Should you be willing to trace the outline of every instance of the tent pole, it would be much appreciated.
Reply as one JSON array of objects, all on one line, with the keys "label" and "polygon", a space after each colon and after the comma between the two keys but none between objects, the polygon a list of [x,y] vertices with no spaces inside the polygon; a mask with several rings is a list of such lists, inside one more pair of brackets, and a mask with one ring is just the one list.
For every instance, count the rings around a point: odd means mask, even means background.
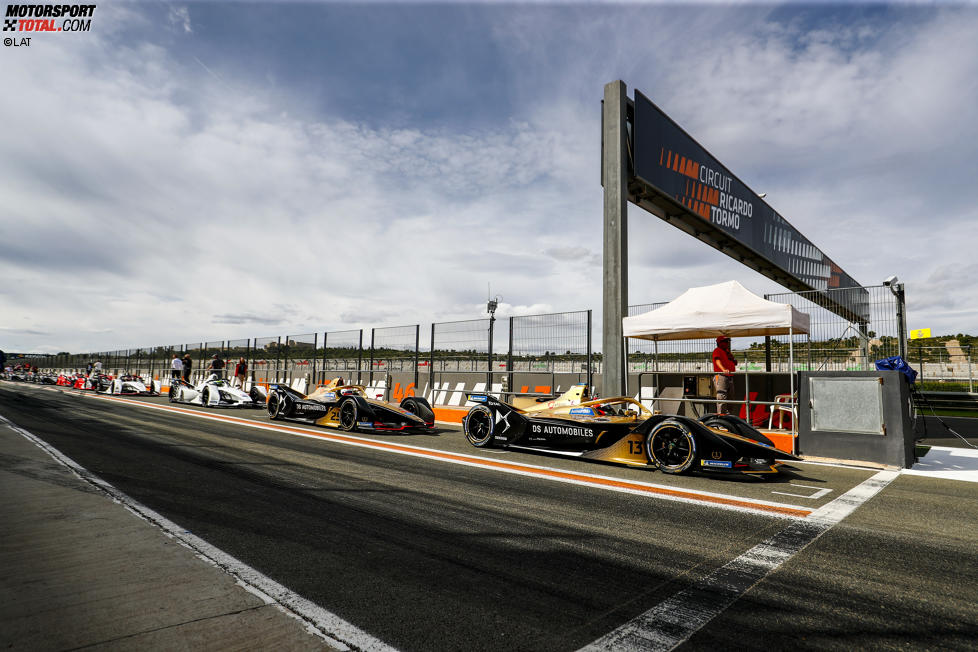
[{"label": "tent pole", "polygon": [[752,421],[750,399],[749,376],[750,370],[747,357],[747,353],[745,353],[745,363],[744,367],[745,379],[745,397],[746,401],[745,406],[745,421],[753,426],[753,419]]},{"label": "tent pole", "polygon": [[654,346],[654,375],[653,400],[652,402],[653,410],[655,409],[655,400],[658,394],[659,369],[658,352],[658,339],[653,340]]},{"label": "tent pole", "polygon": [[798,409],[794,394],[794,380],[793,357],[793,329],[789,326],[789,366],[790,388],[790,403],[792,411],[791,414],[793,442],[793,454],[796,454],[796,447],[797,415]]},{"label": "tent pole", "polygon": [[623,336],[622,341],[622,357],[624,370],[624,374],[622,382],[623,394],[624,396],[628,396],[628,374],[629,370],[628,363],[628,349],[627,344],[628,338]]}]

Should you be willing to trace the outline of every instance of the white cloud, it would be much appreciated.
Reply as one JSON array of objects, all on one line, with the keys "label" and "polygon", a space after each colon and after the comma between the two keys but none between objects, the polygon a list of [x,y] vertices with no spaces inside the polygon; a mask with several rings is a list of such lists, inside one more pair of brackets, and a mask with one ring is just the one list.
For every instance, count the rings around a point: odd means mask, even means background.
[{"label": "white cloud", "polygon": [[[15,236],[3,241],[1,269],[17,290],[3,299],[7,313],[21,312],[52,331],[51,337],[33,337],[27,328],[10,348],[50,350],[136,346],[161,341],[251,336],[280,324],[292,331],[422,321],[470,316],[471,299],[488,280],[531,297],[554,271],[553,261],[540,253],[543,222],[556,191],[532,186],[548,176],[556,143],[536,125],[518,124],[477,134],[457,134],[442,130],[378,129],[331,118],[316,121],[282,118],[280,101],[239,80],[236,95],[212,88],[209,79],[158,47],[144,45],[106,55],[97,40],[69,47],[52,44],[43,54],[4,73],[5,83],[16,90],[21,101],[0,106],[1,119],[20,128],[4,146],[3,192],[13,210],[3,221]],[[302,304],[302,313],[281,312],[281,299]],[[98,333],[107,321],[115,325],[114,333]],[[80,55],[85,65],[64,66]],[[42,71],[47,83],[34,83]]]},{"label": "white cloud", "polygon": [[169,9],[168,19],[171,24],[180,29],[186,34],[193,34],[190,15],[188,7],[184,6],[178,7],[172,5]]},{"label": "white cloud", "polygon": [[[598,182],[598,105],[602,84],[619,76],[649,94],[747,182],[769,193],[768,201],[858,279],[871,283],[897,272],[908,284],[912,323],[949,314],[948,330],[978,332],[978,318],[965,309],[978,303],[975,284],[955,283],[952,273],[973,261],[975,191],[973,145],[978,139],[978,11],[945,11],[924,20],[838,31],[803,32],[791,24],[764,22],[767,9],[748,12],[628,8],[589,22],[568,20],[541,35],[534,11],[503,10],[489,30],[510,58],[499,62],[523,104],[511,119],[483,129],[374,126],[306,110],[302,88],[268,90],[262,79],[217,75],[190,51],[118,39],[128,24],[148,29],[146,18],[133,8],[109,7],[100,17],[102,31],[6,52],[0,120],[8,126],[0,150],[0,191],[5,199],[0,221],[0,274],[7,282],[0,295],[5,350],[103,349],[187,341],[484,317],[485,283],[506,298],[497,317],[600,307],[601,191]],[[737,277],[759,291],[777,290],[773,284],[638,209],[631,209],[630,295],[634,303],[674,298],[686,287]],[[191,34],[186,7],[170,10],[170,21]]]}]

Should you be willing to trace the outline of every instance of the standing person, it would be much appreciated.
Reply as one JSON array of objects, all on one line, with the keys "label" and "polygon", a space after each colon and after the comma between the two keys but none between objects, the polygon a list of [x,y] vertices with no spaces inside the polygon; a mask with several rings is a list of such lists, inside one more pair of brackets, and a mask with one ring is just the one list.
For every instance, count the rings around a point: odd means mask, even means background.
[{"label": "standing person", "polygon": [[92,372],[93,368],[93,364],[91,361],[87,364],[86,369],[86,376],[90,376]]},{"label": "standing person", "polygon": [[220,358],[218,354],[213,354],[208,370],[211,374],[215,375],[217,379],[222,379],[224,374],[224,369],[226,364],[224,360]]},{"label": "standing person", "polygon": [[246,378],[247,374],[248,366],[244,357],[241,357],[235,367],[234,374],[237,388],[238,387],[244,392]]},{"label": "standing person", "polygon": [[189,383],[192,369],[192,358],[188,352],[183,358],[182,362],[183,366],[183,380]]},{"label": "standing person", "polygon": [[728,414],[728,406],[723,401],[729,398],[733,390],[733,374],[736,369],[736,361],[731,353],[731,342],[729,337],[721,336],[716,338],[716,347],[712,354],[713,369],[715,373],[713,381],[716,399],[720,401],[717,405],[717,413]]},{"label": "standing person", "polygon": [[103,370],[101,361],[97,359],[91,369],[90,374],[94,374],[96,377],[102,374]]},{"label": "standing person", "polygon": [[171,377],[174,379],[180,379],[182,376],[183,364],[180,358],[178,353],[174,353],[171,362]]}]

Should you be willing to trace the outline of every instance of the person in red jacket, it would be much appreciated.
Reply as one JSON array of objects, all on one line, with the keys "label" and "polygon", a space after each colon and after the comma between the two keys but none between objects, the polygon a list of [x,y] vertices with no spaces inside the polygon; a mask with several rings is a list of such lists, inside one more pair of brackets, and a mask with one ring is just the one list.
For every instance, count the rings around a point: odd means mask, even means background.
[{"label": "person in red jacket", "polygon": [[[716,347],[712,354],[713,369],[715,373],[713,381],[716,399],[722,401],[729,398],[733,390],[733,374],[736,369],[736,361],[730,350],[731,342],[729,337],[721,336],[716,338]],[[717,413],[728,414],[728,405],[721,401],[717,406]]]},{"label": "person in red jacket", "polygon": [[235,386],[239,387],[244,392],[248,366],[244,357],[241,357],[235,367],[234,372]]}]

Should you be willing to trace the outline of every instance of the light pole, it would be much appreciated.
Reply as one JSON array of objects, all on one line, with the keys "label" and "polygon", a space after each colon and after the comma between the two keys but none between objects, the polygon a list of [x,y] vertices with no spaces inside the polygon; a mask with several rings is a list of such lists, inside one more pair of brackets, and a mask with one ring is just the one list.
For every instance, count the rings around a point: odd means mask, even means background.
[{"label": "light pole", "polygon": [[906,322],[905,291],[904,284],[900,283],[896,275],[889,277],[883,281],[883,285],[888,288],[897,300],[897,317],[899,334],[898,339],[899,355],[906,360],[907,356],[907,335]]},{"label": "light pole", "polygon": [[490,315],[489,322],[487,364],[487,381],[486,392],[489,393],[492,389],[492,384],[493,344],[493,336],[495,319],[494,314],[498,306],[498,303],[501,297],[497,296],[488,300],[487,305],[487,311]]}]

